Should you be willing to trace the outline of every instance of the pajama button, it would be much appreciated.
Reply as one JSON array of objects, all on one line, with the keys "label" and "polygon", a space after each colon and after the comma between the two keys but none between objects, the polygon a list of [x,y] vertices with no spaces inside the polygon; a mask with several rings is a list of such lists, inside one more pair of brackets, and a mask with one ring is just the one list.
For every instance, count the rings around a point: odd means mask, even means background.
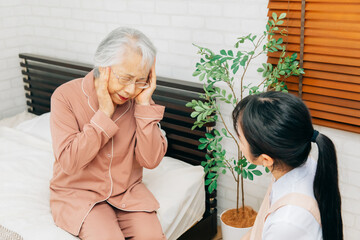
[{"label": "pajama button", "polygon": [[121,207],[124,208],[126,207],[126,204],[122,204]]},{"label": "pajama button", "polygon": [[107,157],[110,158],[111,156],[111,154],[107,154]]}]

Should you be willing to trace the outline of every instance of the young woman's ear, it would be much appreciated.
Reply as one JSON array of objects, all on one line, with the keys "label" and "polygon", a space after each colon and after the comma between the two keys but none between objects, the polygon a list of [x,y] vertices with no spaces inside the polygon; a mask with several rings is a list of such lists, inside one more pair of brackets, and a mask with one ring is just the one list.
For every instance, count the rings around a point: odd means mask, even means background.
[{"label": "young woman's ear", "polygon": [[265,167],[269,168],[267,169],[272,169],[274,162],[274,161],[271,157],[266,154],[261,154],[258,159],[259,161],[260,159],[261,165],[263,165]]}]

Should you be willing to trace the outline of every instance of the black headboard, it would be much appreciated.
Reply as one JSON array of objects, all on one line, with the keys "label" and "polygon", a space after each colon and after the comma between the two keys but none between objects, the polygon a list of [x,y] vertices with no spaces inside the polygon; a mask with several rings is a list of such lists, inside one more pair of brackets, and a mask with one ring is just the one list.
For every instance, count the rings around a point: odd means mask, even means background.
[{"label": "black headboard", "polygon": [[[194,120],[190,116],[192,109],[186,107],[185,104],[193,99],[199,99],[199,93],[203,93],[202,85],[190,82],[166,78],[157,76],[157,88],[153,96],[155,102],[166,107],[164,117],[161,122],[161,127],[166,131],[168,142],[168,149],[166,155],[176,158],[193,165],[200,165],[205,159],[206,150],[198,150],[198,139],[205,136],[206,131],[210,131],[214,125],[209,125],[199,130],[191,130]],[[39,115],[50,111],[50,98],[55,89],[62,84],[72,79],[84,77],[87,73],[93,69],[92,65],[37,55],[31,54],[18,54],[21,60],[20,65],[22,68],[23,79],[27,102],[29,112]],[[216,233],[217,229],[216,190],[211,194],[207,193],[206,200],[206,211],[202,220],[192,228],[182,235],[181,239],[211,239]]]}]

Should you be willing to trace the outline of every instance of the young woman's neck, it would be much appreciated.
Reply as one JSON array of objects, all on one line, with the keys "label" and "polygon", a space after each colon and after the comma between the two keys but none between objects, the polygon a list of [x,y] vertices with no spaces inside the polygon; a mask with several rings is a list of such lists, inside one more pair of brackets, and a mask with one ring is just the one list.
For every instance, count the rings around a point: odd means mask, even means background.
[{"label": "young woman's neck", "polygon": [[288,167],[282,167],[279,169],[272,169],[271,172],[276,181],[286,174],[287,173],[293,169],[293,168],[286,166]]}]

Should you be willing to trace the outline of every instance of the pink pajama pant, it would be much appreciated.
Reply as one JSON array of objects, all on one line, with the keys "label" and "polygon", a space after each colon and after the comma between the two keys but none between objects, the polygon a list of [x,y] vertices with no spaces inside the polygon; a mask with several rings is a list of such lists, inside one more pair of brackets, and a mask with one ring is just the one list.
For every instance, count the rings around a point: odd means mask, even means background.
[{"label": "pink pajama pant", "polygon": [[160,223],[155,212],[147,213],[149,212],[128,212],[119,210],[113,207],[106,202],[102,202],[94,206],[94,207],[86,218],[79,233],[79,238],[85,240],[122,240],[126,239],[139,240],[167,240],[163,232]]}]

